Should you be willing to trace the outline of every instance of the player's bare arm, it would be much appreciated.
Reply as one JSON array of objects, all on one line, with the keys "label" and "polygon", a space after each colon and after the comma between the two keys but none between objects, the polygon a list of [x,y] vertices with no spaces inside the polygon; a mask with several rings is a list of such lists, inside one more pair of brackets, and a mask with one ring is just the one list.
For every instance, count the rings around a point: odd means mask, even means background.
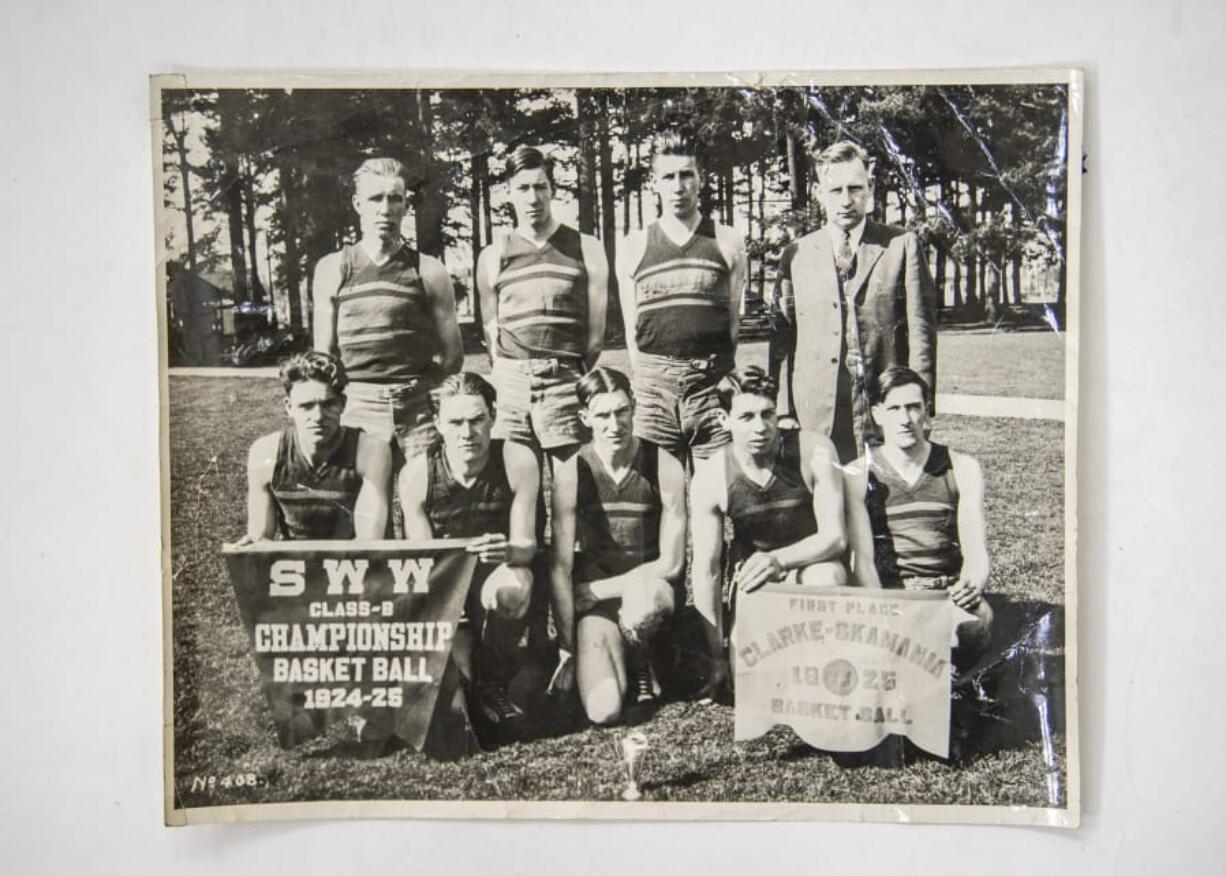
[{"label": "player's bare arm", "polygon": [[483,249],[478,258],[476,273],[476,283],[480,301],[482,318],[487,350],[492,361],[497,355],[498,317],[498,299],[495,281],[502,250],[502,241],[500,240]]},{"label": "player's bare arm", "polygon": [[606,255],[600,242],[590,235],[581,235],[582,252],[587,274],[588,333],[585,362],[588,369],[594,366],[604,347],[607,316],[609,267]]},{"label": "player's bare arm", "polygon": [[424,454],[411,458],[401,470],[398,480],[398,492],[402,510],[405,535],[408,540],[428,540],[434,537],[433,529],[426,508],[426,503],[429,480],[428,457]]},{"label": "player's bare arm", "polygon": [[849,465],[844,477],[844,505],[847,519],[848,541],[852,554],[852,570],[853,584],[857,586],[880,589],[882,585],[876,569],[872,528],[866,504],[868,473],[868,461],[863,457]]},{"label": "player's bare arm", "polygon": [[715,227],[716,241],[730,268],[729,279],[731,348],[735,350],[738,339],[740,310],[748,275],[747,258],[744,242],[740,234],[731,227],[717,223]]},{"label": "player's bare arm", "polygon": [[638,351],[635,340],[636,308],[635,282],[632,276],[634,270],[642,259],[646,246],[646,234],[642,231],[636,231],[624,236],[616,257],[616,268],[618,283],[619,300],[622,312],[628,354],[633,368],[637,368]]},{"label": "player's bare arm", "polygon": [[530,465],[523,457],[508,455],[505,459],[508,481],[513,494],[510,510],[510,517],[506,556],[502,561],[511,566],[528,566],[536,554],[536,514],[540,483],[539,471],[534,459]]},{"label": "player's bare arm", "polygon": [[336,298],[342,282],[340,253],[332,253],[321,258],[316,265],[312,285],[314,350],[339,356],[339,351],[336,328]]},{"label": "player's bare arm", "polygon": [[551,564],[551,597],[559,646],[569,652],[575,653],[575,614],[576,607],[573,589],[574,555],[576,536],[576,511],[578,482],[576,453],[554,465],[552,539]]},{"label": "player's bare arm", "polygon": [[354,507],[354,524],[355,538],[362,540],[375,540],[385,538],[391,499],[390,491],[392,476],[392,456],[390,446],[387,442],[375,439],[364,433],[359,433],[356,460],[356,470],[362,482]]},{"label": "player's bare arm", "polygon": [[712,656],[719,653],[722,646],[721,571],[726,495],[724,460],[725,449],[704,460],[697,460],[691,482],[690,523],[693,549],[692,580],[695,606],[705,621],[704,626]]},{"label": "player's bare arm", "polygon": [[976,460],[964,454],[951,451],[951,459],[959,490],[958,511],[958,536],[963,556],[963,564],[957,581],[950,593],[954,603],[967,610],[972,610],[979,604],[990,574],[990,561],[987,546],[984,501],[984,485],[981,467]]},{"label": "player's bare arm", "polygon": [[439,346],[435,357],[437,365],[443,374],[457,373],[463,365],[463,347],[456,314],[454,287],[449,273],[441,261],[423,254],[421,258],[421,273],[423,284],[431,303],[433,321]]},{"label": "player's bare arm", "polygon": [[275,467],[280,433],[271,433],[256,440],[250,448],[247,469],[248,486],[247,505],[247,528],[244,537],[239,540],[240,545],[274,538],[276,534],[276,518],[275,501],[271,489],[271,483]]}]

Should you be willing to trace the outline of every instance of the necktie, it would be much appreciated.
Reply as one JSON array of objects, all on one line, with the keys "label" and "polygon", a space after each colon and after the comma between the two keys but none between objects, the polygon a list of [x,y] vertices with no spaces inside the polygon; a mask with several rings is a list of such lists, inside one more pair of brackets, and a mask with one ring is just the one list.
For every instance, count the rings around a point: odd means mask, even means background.
[{"label": "necktie", "polygon": [[855,256],[850,245],[850,232],[846,229],[840,229],[841,238],[836,254],[836,264],[841,279],[845,282],[851,275],[853,271],[853,265]]}]

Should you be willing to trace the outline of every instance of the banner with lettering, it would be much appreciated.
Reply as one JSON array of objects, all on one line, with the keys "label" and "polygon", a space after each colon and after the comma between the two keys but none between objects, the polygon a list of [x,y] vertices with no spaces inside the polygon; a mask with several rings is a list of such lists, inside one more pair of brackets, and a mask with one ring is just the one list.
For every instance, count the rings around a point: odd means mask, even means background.
[{"label": "banner with lettering", "polygon": [[223,546],[241,618],[246,627],[281,744],[288,748],[340,721],[348,725],[352,741],[375,744],[396,737],[414,748],[446,756],[473,748],[468,739],[451,737],[470,733],[464,721],[455,722],[447,706],[460,681],[450,653],[476,562],[461,539],[424,542],[374,541],[265,542],[243,547]]},{"label": "banner with lettering", "polygon": [[773,583],[738,598],[733,639],[735,674],[735,739],[754,739],[778,725],[790,726],[806,743],[823,750],[844,752],[869,750],[890,734],[907,735],[917,746],[941,757],[948,757],[951,683],[950,646],[953,619],[952,604],[944,592],[837,588],[805,588]]}]

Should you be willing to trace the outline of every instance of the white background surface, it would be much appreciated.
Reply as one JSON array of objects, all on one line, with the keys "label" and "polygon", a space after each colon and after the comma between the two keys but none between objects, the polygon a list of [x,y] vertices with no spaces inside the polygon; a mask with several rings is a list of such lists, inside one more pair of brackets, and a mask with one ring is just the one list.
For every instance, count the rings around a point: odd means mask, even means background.
[{"label": "white background surface", "polygon": [[[900,2],[846,5],[752,0],[737,7],[708,0],[646,4],[567,0],[530,9],[526,3],[268,2],[22,4],[0,6],[0,209],[4,264],[0,318],[3,486],[0,718],[0,869],[9,872],[242,873],[305,872],[754,872],[775,864],[798,872],[1180,872],[1222,871],[1226,828],[1219,823],[1224,770],[1221,521],[1223,398],[1223,149],[1226,7],[1210,2]],[[163,829],[162,808],[153,224],[146,74],[185,68],[535,68],[621,70],[990,66],[1080,64],[1088,71],[1082,291],[1081,674],[1084,825],[1080,831],[880,825],[316,823]]]}]

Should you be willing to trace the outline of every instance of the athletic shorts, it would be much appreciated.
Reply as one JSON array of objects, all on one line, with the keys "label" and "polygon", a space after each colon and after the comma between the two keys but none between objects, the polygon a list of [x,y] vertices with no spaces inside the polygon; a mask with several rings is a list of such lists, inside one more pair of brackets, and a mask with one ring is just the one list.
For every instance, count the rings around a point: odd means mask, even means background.
[{"label": "athletic shorts", "polygon": [[578,444],[584,440],[584,430],[578,415],[580,408],[574,385],[584,374],[580,360],[547,358],[519,359],[496,358],[490,379],[497,392],[496,415],[493,437],[547,450]]},{"label": "athletic shorts", "polygon": [[341,423],[396,444],[405,458],[424,452],[438,440],[430,397],[434,384],[431,379],[423,377],[405,383],[381,384],[352,381],[345,387],[346,405],[341,419]]},{"label": "athletic shorts", "polygon": [[709,457],[731,440],[720,420],[721,411],[716,391],[717,383],[734,367],[731,353],[695,359],[678,359],[639,352],[633,380],[635,399],[634,428],[636,436],[662,447],[681,460],[688,452],[699,458]]}]

